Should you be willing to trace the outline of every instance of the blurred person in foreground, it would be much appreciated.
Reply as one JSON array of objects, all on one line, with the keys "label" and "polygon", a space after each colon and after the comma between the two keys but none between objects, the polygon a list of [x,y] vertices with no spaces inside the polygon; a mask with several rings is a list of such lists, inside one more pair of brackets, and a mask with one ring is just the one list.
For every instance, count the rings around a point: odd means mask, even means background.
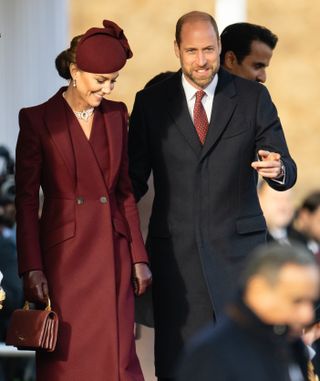
[{"label": "blurred person in foreground", "polygon": [[[112,92],[120,70],[132,55],[128,42],[121,28],[110,20],[103,20],[103,28],[91,28],[84,35],[73,38],[69,49],[62,52],[56,59],[56,66],[60,76],[70,81],[69,85],[60,89],[51,99],[41,105],[21,110],[19,117],[20,129],[16,152],[16,179],[17,241],[20,273],[23,277],[25,297],[29,301],[46,303],[48,295],[60,319],[57,347],[53,353],[38,352],[36,357],[37,371],[37,381],[99,381],[103,380],[142,381],[143,377],[135,350],[133,329],[134,305],[134,291],[139,295],[145,291],[151,280],[147,256],[140,231],[138,214],[128,175],[127,150],[127,109],[123,103],[103,99]],[[42,187],[44,202],[40,222],[38,218],[40,185]]]},{"label": "blurred person in foreground", "polygon": [[300,245],[290,246],[275,243],[260,247],[254,250],[240,279],[240,290],[238,298],[227,306],[225,316],[215,329],[209,328],[198,336],[191,345],[182,363],[179,374],[178,381],[257,381],[301,381],[308,380],[307,366],[309,357],[306,347],[301,339],[302,329],[312,322],[314,318],[314,304],[319,295],[320,280],[318,267],[313,256]]},{"label": "blurred person in foreground", "polygon": [[6,295],[5,292],[2,287],[1,284],[3,277],[3,275],[1,271],[0,272],[0,309],[4,308],[3,307],[3,303],[5,299]]},{"label": "blurred person in foreground", "polygon": [[210,14],[194,11],[182,16],[177,23],[174,47],[181,69],[167,79],[137,93],[130,121],[129,142],[130,173],[137,201],[148,191],[148,179],[153,172],[155,194],[149,226],[147,243],[153,275],[153,297],[155,332],[155,356],[156,374],[159,380],[171,380],[174,376],[178,356],[186,341],[200,328],[219,319],[225,304],[234,292],[237,278],[249,251],[266,240],[266,224],[258,201],[256,185],[259,173],[273,189],[284,190],[293,186],[296,180],[296,166],[290,155],[276,109],[265,86],[230,74],[220,67],[220,40],[216,23]]},{"label": "blurred person in foreground", "polygon": [[244,22],[228,25],[221,34],[221,52],[220,57],[222,66],[231,73],[246,79],[255,81],[265,83],[267,78],[266,70],[269,65],[278,40],[277,36],[268,29],[262,26]]},{"label": "blurred person in foreground", "polygon": [[[5,293],[6,298],[4,302],[2,311],[0,311],[0,343],[4,343],[6,337],[8,325],[12,314],[14,310],[23,306],[23,293],[22,282],[18,275],[17,255],[16,250],[15,240],[4,234],[7,228],[8,221],[6,216],[0,214],[0,270],[3,274],[3,279],[1,284]],[[26,358],[23,356],[9,356],[7,355],[2,358],[0,362],[0,381],[24,380],[24,377],[28,370],[34,369],[34,358]],[[0,289],[0,300],[1,298],[1,287]]]},{"label": "blurred person in foreground", "polygon": [[319,374],[319,348],[318,341],[320,338],[320,304],[318,300],[315,310],[315,316],[312,322],[307,326],[303,329],[303,333],[302,338],[304,342],[308,349],[309,357],[308,370],[311,376],[309,380],[315,381],[319,381],[319,378],[314,377],[314,379],[311,378],[313,374]]}]

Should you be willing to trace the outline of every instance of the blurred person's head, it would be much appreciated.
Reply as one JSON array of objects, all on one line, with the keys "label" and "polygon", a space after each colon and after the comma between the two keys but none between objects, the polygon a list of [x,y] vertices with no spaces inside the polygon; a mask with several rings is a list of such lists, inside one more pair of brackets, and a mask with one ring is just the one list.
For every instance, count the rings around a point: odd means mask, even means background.
[{"label": "blurred person's head", "polygon": [[119,75],[119,71],[125,64],[127,59],[131,58],[132,54],[127,40],[121,28],[116,24],[108,20],[103,20],[103,28],[90,28],[85,34],[74,37],[71,42],[70,48],[59,54],[56,59],[56,67],[60,76],[70,81],[68,89],[68,95],[77,109],[82,109],[90,107],[97,107],[102,102],[103,97],[111,93],[115,85],[116,80]]},{"label": "blurred person's head", "polygon": [[213,79],[219,69],[220,63],[220,40],[217,25],[212,16],[204,12],[192,11],[182,16],[178,21],[176,25],[176,30],[174,47],[176,56],[179,58],[182,71],[185,76],[187,81],[193,86],[198,89],[206,88]]},{"label": "blurred person's head", "polygon": [[278,40],[277,36],[268,29],[262,26],[244,22],[228,25],[221,34],[221,44],[222,48],[220,58],[222,66],[231,73],[246,79],[264,83],[267,77],[266,73],[266,69],[269,65],[273,52]]},{"label": "blurred person's head", "polygon": [[298,210],[294,221],[294,225],[295,229],[302,233],[307,237],[316,241],[320,244],[320,191],[315,191],[306,197],[303,201],[301,206]]},{"label": "blurred person's head", "polygon": [[289,246],[289,245],[270,244],[264,246],[258,247],[252,254],[242,275],[241,284],[244,291],[244,301],[255,314],[266,324],[284,326],[288,326],[291,333],[296,336],[300,336],[303,328],[312,322],[314,318],[314,304],[319,296],[320,278],[318,266],[313,255],[300,245]]},{"label": "blurred person's head", "polygon": [[293,189],[289,189],[285,191],[277,191],[270,187],[267,182],[261,181],[258,188],[258,194],[261,207],[266,220],[267,226],[271,234],[273,230],[286,228],[292,220],[294,215]]},{"label": "blurred person's head", "polygon": [[0,197],[0,223],[3,227],[12,228],[14,225],[16,221],[16,210],[14,200],[10,198],[4,197]]},{"label": "blurred person's head", "polygon": [[8,148],[2,145],[0,145],[0,184],[7,180],[7,176],[14,175],[14,159],[12,158]]}]

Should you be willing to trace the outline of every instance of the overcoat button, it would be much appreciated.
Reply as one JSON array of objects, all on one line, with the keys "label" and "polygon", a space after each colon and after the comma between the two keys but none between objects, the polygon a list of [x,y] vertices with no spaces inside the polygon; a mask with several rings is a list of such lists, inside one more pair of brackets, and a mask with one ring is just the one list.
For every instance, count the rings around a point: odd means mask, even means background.
[{"label": "overcoat button", "polygon": [[107,202],[107,197],[106,196],[102,196],[101,198],[100,196],[100,201],[102,204],[106,204]]},{"label": "overcoat button", "polygon": [[79,205],[85,204],[84,203],[84,198],[80,196],[81,197],[77,197],[76,200],[76,204]]}]

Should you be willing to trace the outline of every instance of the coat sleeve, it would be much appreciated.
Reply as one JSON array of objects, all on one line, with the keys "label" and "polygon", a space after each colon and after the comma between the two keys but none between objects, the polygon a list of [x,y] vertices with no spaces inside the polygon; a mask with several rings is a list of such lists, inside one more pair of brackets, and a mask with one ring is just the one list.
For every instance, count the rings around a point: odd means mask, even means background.
[{"label": "coat sleeve", "polygon": [[16,183],[16,201],[17,239],[17,248],[19,268],[19,273],[22,274],[27,271],[34,270],[43,270],[39,236],[39,195],[42,158],[40,138],[34,129],[30,120],[27,109],[22,109],[19,114],[19,121],[20,129],[17,142],[16,151],[16,173],[15,177]]},{"label": "coat sleeve", "polygon": [[143,110],[141,93],[138,93],[135,100],[132,113],[130,118],[129,139],[128,147],[129,157],[129,172],[136,200],[139,201],[148,190],[148,181],[151,171],[151,163],[149,151],[148,137],[148,133],[145,121],[143,115]]},{"label": "coat sleeve", "polygon": [[127,124],[128,120],[126,106],[123,103],[123,143],[121,165],[119,177],[116,190],[118,203],[122,213],[126,219],[129,227],[131,238],[131,254],[133,263],[143,262],[148,263],[148,258],[144,244],[140,228],[140,224],[138,211],[133,193],[131,182],[129,177],[128,168],[127,135],[128,137],[127,128]]},{"label": "coat sleeve", "polygon": [[256,114],[257,127],[256,140],[256,151],[261,149],[279,153],[281,155],[281,159],[285,167],[285,181],[283,185],[270,179],[265,179],[273,189],[281,191],[291,188],[295,184],[297,177],[297,168],[295,163],[291,157],[289,152],[283,130],[276,108],[273,103],[267,89],[263,86],[261,86],[261,91],[258,98]]}]

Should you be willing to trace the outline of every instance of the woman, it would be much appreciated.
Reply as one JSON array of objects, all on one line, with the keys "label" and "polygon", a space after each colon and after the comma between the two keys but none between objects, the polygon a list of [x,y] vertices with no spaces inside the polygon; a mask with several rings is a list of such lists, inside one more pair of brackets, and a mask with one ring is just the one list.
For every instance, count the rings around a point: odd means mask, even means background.
[{"label": "woman", "polygon": [[[70,48],[59,55],[55,62],[60,76],[70,80],[69,86],[61,89],[50,99],[41,105],[20,110],[20,129],[16,154],[16,178],[17,232],[19,263],[19,270],[23,277],[25,296],[29,301],[44,302],[49,294],[53,308],[59,315],[59,334],[56,350],[51,353],[37,353],[37,381],[142,381],[143,377],[135,351],[133,332],[134,295],[132,277],[134,281],[136,294],[141,295],[152,280],[147,263],[147,257],[139,227],[138,215],[127,171],[127,112],[125,104],[104,99],[113,89],[120,70],[132,53],[123,32],[115,23],[105,20],[102,28],[91,28],[84,35],[73,39]],[[44,203],[40,222],[38,221],[39,193],[40,185],[44,194]]]}]

